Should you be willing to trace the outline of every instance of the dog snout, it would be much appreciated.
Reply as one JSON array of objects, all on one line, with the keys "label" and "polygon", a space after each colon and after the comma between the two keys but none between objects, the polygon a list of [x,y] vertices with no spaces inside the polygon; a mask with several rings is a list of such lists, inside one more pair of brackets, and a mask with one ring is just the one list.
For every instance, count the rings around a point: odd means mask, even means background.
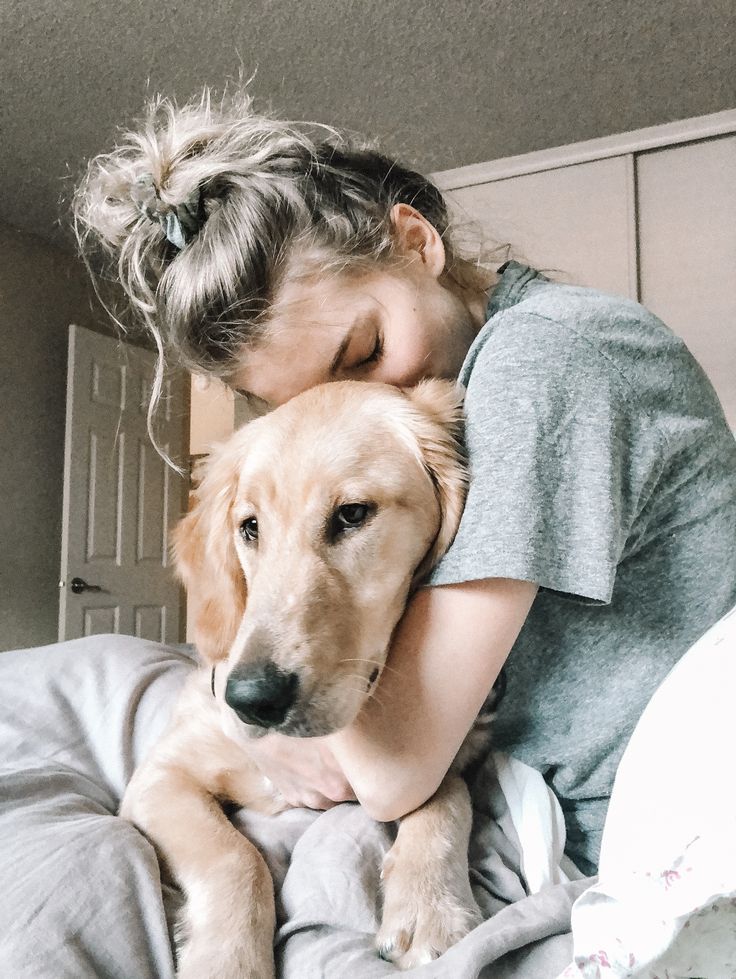
[{"label": "dog snout", "polygon": [[296,673],[283,671],[271,661],[237,667],[229,674],[225,691],[225,701],[244,722],[268,728],[276,726],[283,722],[298,696],[299,678]]}]

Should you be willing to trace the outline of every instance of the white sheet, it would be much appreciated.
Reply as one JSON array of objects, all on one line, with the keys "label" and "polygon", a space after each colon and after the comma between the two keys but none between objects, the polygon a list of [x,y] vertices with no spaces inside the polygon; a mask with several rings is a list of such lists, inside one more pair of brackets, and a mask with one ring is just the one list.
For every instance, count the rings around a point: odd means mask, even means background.
[{"label": "white sheet", "polygon": [[657,691],[636,728],[617,773],[602,843],[599,882],[578,899],[573,910],[574,961],[562,974],[563,979],[608,979],[614,977],[736,979],[736,770],[734,764],[736,721],[736,607],[688,651]]}]

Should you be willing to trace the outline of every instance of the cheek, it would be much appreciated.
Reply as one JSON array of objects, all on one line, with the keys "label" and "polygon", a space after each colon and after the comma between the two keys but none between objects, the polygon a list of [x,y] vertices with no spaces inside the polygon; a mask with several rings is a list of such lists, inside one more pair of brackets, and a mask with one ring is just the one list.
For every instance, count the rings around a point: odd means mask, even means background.
[{"label": "cheek", "polygon": [[353,557],[353,567],[341,569],[351,584],[351,599],[361,610],[361,616],[393,630],[395,622],[386,617],[389,608],[400,615],[413,574],[429,548],[438,528],[434,520],[435,500],[428,498],[417,503],[415,507],[398,512],[377,539],[372,542],[364,554]]},{"label": "cheek", "polygon": [[387,350],[386,367],[386,375],[381,379],[398,386],[412,386],[422,379],[433,374],[436,354],[430,333],[421,323],[415,322],[406,328],[396,340],[393,349]]}]

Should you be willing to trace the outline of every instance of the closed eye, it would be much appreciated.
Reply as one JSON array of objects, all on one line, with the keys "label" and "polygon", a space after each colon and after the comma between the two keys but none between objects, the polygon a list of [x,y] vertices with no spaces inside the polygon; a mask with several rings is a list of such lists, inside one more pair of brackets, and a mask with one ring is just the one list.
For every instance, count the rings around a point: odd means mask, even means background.
[{"label": "closed eye", "polygon": [[380,331],[376,331],[375,340],[371,353],[357,364],[356,367],[359,368],[365,367],[379,362],[383,354],[384,344],[383,337]]}]

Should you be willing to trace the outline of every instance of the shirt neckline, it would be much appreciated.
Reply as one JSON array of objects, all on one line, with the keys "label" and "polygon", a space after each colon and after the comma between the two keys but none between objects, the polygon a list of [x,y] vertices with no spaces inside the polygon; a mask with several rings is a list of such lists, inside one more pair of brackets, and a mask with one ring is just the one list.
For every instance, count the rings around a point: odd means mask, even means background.
[{"label": "shirt neckline", "polygon": [[490,294],[486,310],[486,320],[490,320],[494,315],[516,304],[519,300],[521,294],[531,280],[537,279],[548,281],[541,273],[527,265],[511,260],[499,267],[497,271],[501,278]]}]

